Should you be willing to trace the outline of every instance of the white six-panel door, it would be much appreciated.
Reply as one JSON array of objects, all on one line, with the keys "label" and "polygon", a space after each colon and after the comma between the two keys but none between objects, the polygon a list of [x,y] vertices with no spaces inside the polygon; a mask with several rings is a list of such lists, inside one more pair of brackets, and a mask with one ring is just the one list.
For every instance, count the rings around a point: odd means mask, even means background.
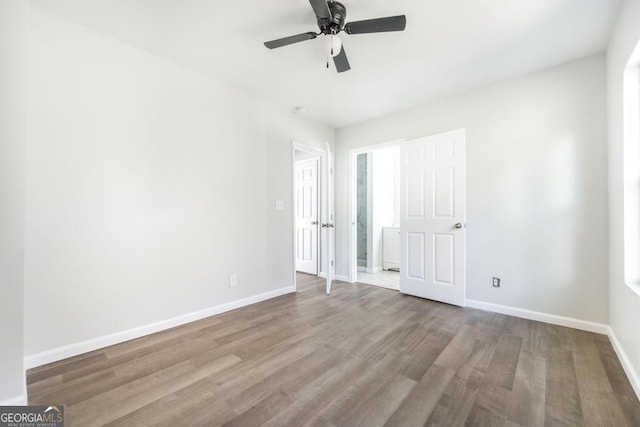
[{"label": "white six-panel door", "polygon": [[457,130],[406,142],[401,145],[401,222],[400,233],[401,245],[400,292],[460,306],[465,306],[465,130]]},{"label": "white six-panel door", "polygon": [[318,275],[318,232],[319,228],[318,219],[318,159],[311,159],[297,162],[296,163],[296,237],[297,241],[296,248],[296,270],[301,272]]}]

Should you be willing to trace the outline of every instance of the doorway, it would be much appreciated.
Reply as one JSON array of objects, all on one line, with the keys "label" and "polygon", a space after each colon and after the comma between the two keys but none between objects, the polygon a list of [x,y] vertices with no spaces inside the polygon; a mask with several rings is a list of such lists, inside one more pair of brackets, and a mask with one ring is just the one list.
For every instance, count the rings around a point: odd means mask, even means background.
[{"label": "doorway", "polygon": [[356,255],[357,268],[355,281],[361,283],[399,290],[400,264],[399,228],[400,216],[400,146],[396,144],[391,146],[377,147],[355,154],[356,184],[356,222],[357,228]]},{"label": "doorway", "polygon": [[326,292],[330,293],[335,273],[334,258],[334,214],[332,201],[333,187],[333,156],[327,143],[324,149],[300,143],[293,141],[292,146],[292,184],[293,256],[293,282],[295,288],[298,272],[318,276],[325,278]]}]

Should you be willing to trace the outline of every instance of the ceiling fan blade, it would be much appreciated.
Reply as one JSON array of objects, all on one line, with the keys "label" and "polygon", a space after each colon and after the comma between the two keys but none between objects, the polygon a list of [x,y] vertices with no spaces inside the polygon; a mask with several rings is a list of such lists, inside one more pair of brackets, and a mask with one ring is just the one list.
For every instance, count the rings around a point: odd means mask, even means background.
[{"label": "ceiling fan blade", "polygon": [[351,69],[345,50],[343,45],[339,54],[332,59],[334,59],[334,63],[336,67],[337,72],[340,73],[350,70]]},{"label": "ceiling fan blade", "polygon": [[382,18],[358,21],[345,24],[344,31],[350,34],[358,34],[384,32],[404,31],[406,26],[406,19],[405,15],[395,16]]},{"label": "ceiling fan blade", "polygon": [[328,5],[326,0],[309,0],[310,3],[313,9],[315,14],[319,20],[331,20],[332,16]]},{"label": "ceiling fan blade", "polygon": [[275,40],[270,41],[263,43],[267,48],[272,49],[281,47],[300,42],[317,38],[317,34],[312,32],[307,32],[309,33],[304,33]]}]

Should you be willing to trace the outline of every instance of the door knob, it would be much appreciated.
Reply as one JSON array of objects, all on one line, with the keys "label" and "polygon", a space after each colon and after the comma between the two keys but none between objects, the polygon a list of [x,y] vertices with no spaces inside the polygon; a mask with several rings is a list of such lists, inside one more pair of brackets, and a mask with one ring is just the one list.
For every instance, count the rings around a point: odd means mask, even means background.
[{"label": "door knob", "polygon": [[459,229],[463,228],[463,225],[461,223],[457,223],[453,226],[457,229]]},{"label": "door knob", "polygon": [[311,225],[317,225],[318,223],[318,221],[315,221],[311,222]]}]

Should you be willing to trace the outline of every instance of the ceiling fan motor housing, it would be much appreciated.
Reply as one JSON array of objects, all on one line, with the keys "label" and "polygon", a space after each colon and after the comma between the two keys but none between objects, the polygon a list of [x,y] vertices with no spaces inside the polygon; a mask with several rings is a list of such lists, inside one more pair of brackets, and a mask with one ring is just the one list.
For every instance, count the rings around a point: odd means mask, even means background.
[{"label": "ceiling fan motor housing", "polygon": [[318,19],[318,25],[322,33],[326,35],[339,33],[342,30],[346,20],[346,7],[342,4],[338,2],[334,1],[329,1],[328,6],[331,12],[331,19]]}]

